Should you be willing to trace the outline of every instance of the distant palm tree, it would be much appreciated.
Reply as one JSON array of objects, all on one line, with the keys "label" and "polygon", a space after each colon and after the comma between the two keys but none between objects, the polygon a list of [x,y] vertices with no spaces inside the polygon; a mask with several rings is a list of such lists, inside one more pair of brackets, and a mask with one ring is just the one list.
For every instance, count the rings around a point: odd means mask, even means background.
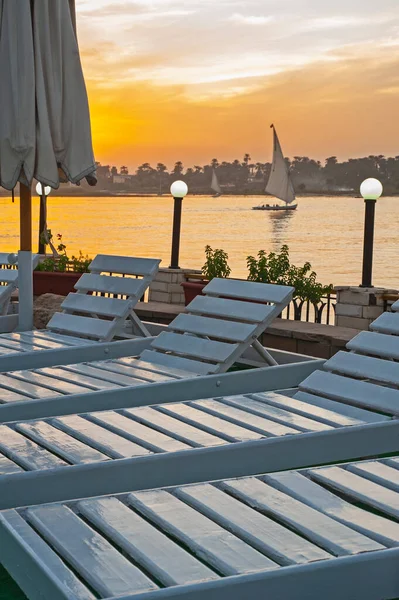
[{"label": "distant palm tree", "polygon": [[194,165],[195,172],[196,174],[200,174],[202,171],[202,167],[198,165]]},{"label": "distant palm tree", "polygon": [[120,170],[120,174],[123,175],[128,175],[129,173],[128,168],[125,166],[121,166]]},{"label": "distant palm tree", "polygon": [[174,174],[176,175],[180,175],[183,171],[183,164],[181,161],[177,161],[175,164],[173,171]]},{"label": "distant palm tree", "polygon": [[217,169],[219,165],[219,163],[217,159],[215,158],[213,158],[211,162],[211,166],[213,169]]},{"label": "distant palm tree", "polygon": [[118,175],[118,171],[116,167],[117,166],[113,166],[111,169],[111,175],[113,176]]}]

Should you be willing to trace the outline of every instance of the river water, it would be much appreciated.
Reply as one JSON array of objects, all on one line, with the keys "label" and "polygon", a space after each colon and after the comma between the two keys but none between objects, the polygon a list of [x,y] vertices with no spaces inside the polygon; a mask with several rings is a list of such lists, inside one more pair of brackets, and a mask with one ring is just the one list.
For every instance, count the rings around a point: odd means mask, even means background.
[{"label": "river water", "polygon": [[[300,197],[298,210],[288,213],[271,213],[250,210],[252,206],[259,204],[261,197],[225,197],[217,198],[188,196],[184,201],[183,208],[180,262],[181,267],[200,268],[204,261],[204,248],[207,243],[214,248],[223,248],[228,254],[233,276],[246,277],[246,257],[260,250],[276,251],[284,244],[288,244],[292,262],[299,264],[309,261],[323,283],[338,285],[359,285],[361,278],[362,246],[364,218],[364,200],[347,197]],[[170,197],[132,198],[55,198],[50,196],[48,202],[48,225],[54,234],[62,233],[69,255],[81,251],[91,257],[98,253],[129,255],[162,258],[162,266],[169,267],[170,255],[173,201]],[[374,284],[394,288],[399,288],[399,198],[383,198],[377,201],[374,264]],[[18,247],[19,225],[19,211],[18,198],[13,205],[10,199],[0,197],[0,206],[3,217],[0,230],[0,252],[16,251]],[[35,247],[36,247],[39,200],[35,197],[33,214]]]}]

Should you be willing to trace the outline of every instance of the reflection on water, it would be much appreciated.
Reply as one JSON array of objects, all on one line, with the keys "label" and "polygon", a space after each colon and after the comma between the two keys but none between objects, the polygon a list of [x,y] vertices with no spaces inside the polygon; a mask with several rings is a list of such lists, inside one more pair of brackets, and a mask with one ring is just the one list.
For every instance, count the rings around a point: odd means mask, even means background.
[{"label": "reflection on water", "polygon": [[276,252],[286,243],[287,235],[287,230],[290,224],[290,220],[295,216],[295,211],[278,211],[266,213],[269,218],[271,222],[272,227],[271,231],[272,235],[271,241],[272,247],[271,249]]},{"label": "reflection on water", "polygon": [[[258,197],[189,197],[184,200],[183,207],[180,265],[198,269],[204,262],[204,246],[209,243],[213,248],[223,248],[229,255],[233,276],[247,277],[246,258],[262,249],[268,252],[278,250],[283,243],[289,246],[292,261],[297,264],[310,261],[321,281],[338,285],[357,285],[361,279],[361,268],[364,218],[364,200],[346,197],[332,198],[300,198],[298,209],[291,213],[275,213],[250,210],[260,202]],[[92,256],[100,252],[104,253],[161,258],[165,267],[169,266],[171,239],[173,200],[168,197],[136,198],[55,198],[50,196],[48,203],[48,224],[54,234],[61,233],[70,253],[84,252]],[[374,283],[394,288],[399,286],[398,240],[399,222],[399,198],[382,198],[377,202],[374,265]],[[1,223],[0,230],[0,252],[10,252],[18,249],[19,223],[19,203],[12,204],[10,199],[0,198]],[[38,237],[37,229],[39,202],[35,197],[33,214],[35,247]]]}]

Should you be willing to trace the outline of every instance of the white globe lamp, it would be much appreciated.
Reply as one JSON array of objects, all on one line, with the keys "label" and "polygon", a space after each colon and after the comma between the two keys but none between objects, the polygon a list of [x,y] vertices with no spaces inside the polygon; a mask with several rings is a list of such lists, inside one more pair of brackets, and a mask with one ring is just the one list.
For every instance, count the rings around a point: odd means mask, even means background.
[{"label": "white globe lamp", "polygon": [[362,182],[360,188],[360,192],[362,196],[365,200],[376,200],[380,198],[383,192],[383,187],[381,183],[378,179],[372,178],[368,178]]},{"label": "white globe lamp", "polygon": [[180,181],[175,181],[171,186],[170,190],[171,194],[174,198],[183,198],[187,195],[188,191],[188,187],[187,185],[184,181],[178,180]]}]

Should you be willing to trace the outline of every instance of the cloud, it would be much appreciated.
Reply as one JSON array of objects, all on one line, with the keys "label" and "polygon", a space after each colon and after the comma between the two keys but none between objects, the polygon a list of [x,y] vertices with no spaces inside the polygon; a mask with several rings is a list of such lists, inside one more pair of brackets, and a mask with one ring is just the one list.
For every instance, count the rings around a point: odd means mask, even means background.
[{"label": "cloud", "polygon": [[245,25],[260,26],[268,24],[275,20],[275,16],[266,16],[244,15],[240,13],[235,13],[230,16],[228,20],[234,23],[240,24],[241,25]]}]

